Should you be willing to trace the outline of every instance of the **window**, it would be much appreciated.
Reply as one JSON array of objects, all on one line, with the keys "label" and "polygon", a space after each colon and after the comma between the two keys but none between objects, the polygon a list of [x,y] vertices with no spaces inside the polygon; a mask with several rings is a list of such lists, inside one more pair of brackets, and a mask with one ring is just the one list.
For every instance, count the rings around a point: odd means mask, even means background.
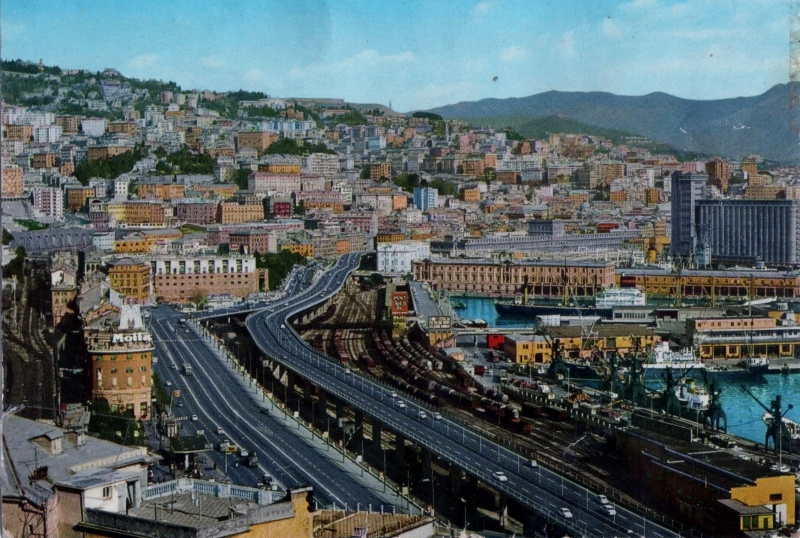
[{"label": "window", "polygon": [[117,368],[111,368],[110,371],[111,374],[116,374],[117,372]]},{"label": "window", "polygon": [[111,491],[112,487],[110,486],[105,486],[103,489],[102,495],[103,499],[110,499],[111,497]]},{"label": "window", "polygon": [[770,502],[777,502],[782,501],[782,494],[780,493],[776,493],[778,494],[770,494]]}]

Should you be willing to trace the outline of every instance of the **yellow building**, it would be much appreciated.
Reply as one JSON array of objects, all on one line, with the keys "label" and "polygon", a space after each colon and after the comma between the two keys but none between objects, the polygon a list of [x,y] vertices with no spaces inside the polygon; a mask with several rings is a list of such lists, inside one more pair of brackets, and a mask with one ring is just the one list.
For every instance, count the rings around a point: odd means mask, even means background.
[{"label": "yellow building", "polygon": [[258,203],[221,202],[218,207],[217,214],[217,222],[221,224],[235,224],[262,221],[264,220],[264,209],[263,204]]},{"label": "yellow building", "polygon": [[259,171],[267,172],[275,174],[288,175],[297,175],[301,174],[301,165],[298,163],[268,163],[259,165]]},{"label": "yellow building", "polygon": [[370,164],[370,180],[379,180],[382,178],[391,179],[391,162],[378,162]]},{"label": "yellow building", "polygon": [[550,345],[545,338],[539,335],[531,335],[509,334],[505,336],[503,351],[506,357],[516,364],[541,363],[549,363],[552,358],[552,350]]},{"label": "yellow building", "polygon": [[151,268],[149,263],[140,261],[135,261],[129,257],[109,262],[109,277],[110,287],[115,291],[123,295],[125,304],[134,304],[145,305],[150,304],[151,294],[151,283],[150,278]]},{"label": "yellow building", "polygon": [[247,147],[255,149],[259,153],[263,152],[273,143],[278,141],[279,137],[277,134],[271,134],[267,132],[255,131],[238,132],[237,139],[237,149],[241,149]]},{"label": "yellow building", "polygon": [[173,200],[185,198],[185,185],[182,183],[176,183],[169,181],[167,182],[153,182],[141,183],[136,186],[137,194],[141,198],[149,197],[165,200]]},{"label": "yellow building", "polygon": [[125,203],[112,203],[114,202],[106,204],[105,209],[109,216],[109,219],[112,219],[117,222],[125,222]]},{"label": "yellow building", "polygon": [[132,234],[122,238],[122,239],[115,241],[114,248],[115,253],[124,254],[139,254],[155,252],[156,242],[155,240],[142,234]]},{"label": "yellow building", "polygon": [[462,189],[461,193],[461,197],[463,201],[468,202],[480,202],[481,198],[481,194],[480,189],[476,188],[468,188],[466,189]]},{"label": "yellow building", "polygon": [[313,243],[297,242],[288,242],[286,243],[280,243],[278,247],[279,250],[287,250],[293,253],[301,255],[306,258],[314,258],[314,247]]}]

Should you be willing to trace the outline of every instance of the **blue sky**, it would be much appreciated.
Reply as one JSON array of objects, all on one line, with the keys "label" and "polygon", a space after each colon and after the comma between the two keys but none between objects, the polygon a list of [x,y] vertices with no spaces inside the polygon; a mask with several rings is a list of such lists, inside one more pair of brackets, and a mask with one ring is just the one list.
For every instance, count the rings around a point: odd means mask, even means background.
[{"label": "blue sky", "polygon": [[221,0],[166,1],[106,0],[3,0],[0,33],[3,57],[28,59],[71,68],[98,70],[113,66],[127,76],[173,80],[185,89],[258,90],[281,97],[337,97],[356,102],[391,103],[396,110],[405,111],[489,97],[521,97],[550,90],[601,91],[632,95],[661,91],[688,98],[711,99],[759,94],[789,79],[790,4],[783,0],[687,0],[634,0],[623,2],[576,0],[431,0],[423,1]]}]

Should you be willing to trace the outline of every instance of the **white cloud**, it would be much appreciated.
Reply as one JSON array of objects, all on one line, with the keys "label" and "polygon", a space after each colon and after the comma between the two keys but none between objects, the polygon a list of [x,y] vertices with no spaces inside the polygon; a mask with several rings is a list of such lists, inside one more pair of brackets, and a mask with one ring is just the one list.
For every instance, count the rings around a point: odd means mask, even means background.
[{"label": "white cloud", "polygon": [[139,69],[151,66],[155,64],[158,60],[158,55],[153,53],[154,54],[146,54],[140,55],[130,59],[127,64],[128,67],[134,69]]},{"label": "white cloud", "polygon": [[470,16],[475,19],[482,19],[490,11],[492,7],[492,3],[489,1],[481,1],[473,7],[473,8],[470,12]]},{"label": "white cloud", "polygon": [[523,46],[518,46],[514,45],[506,48],[501,52],[500,56],[500,60],[504,62],[509,62],[516,61],[524,59],[528,57],[528,50]]},{"label": "white cloud", "polygon": [[292,68],[289,73],[291,77],[298,78],[319,73],[341,72],[343,70],[349,70],[351,71],[363,68],[368,68],[373,69],[389,65],[407,64],[414,61],[415,57],[413,53],[408,51],[397,54],[381,55],[376,51],[372,49],[366,49],[354,55],[336,62],[320,64],[313,64],[303,67]]},{"label": "white cloud", "polygon": [[622,26],[614,20],[610,18],[604,18],[601,24],[601,30],[603,34],[607,36],[615,39],[619,39],[623,37],[624,32]]},{"label": "white cloud", "polygon": [[218,69],[228,64],[225,59],[217,55],[212,55],[201,58],[200,61],[201,65],[210,69]]},{"label": "white cloud", "polygon": [[249,81],[254,82],[258,81],[264,78],[266,74],[262,70],[258,69],[251,69],[244,74],[244,78]]},{"label": "white cloud", "polygon": [[574,32],[568,31],[562,34],[556,47],[562,56],[568,58],[574,57],[576,53],[575,47],[576,43]]}]

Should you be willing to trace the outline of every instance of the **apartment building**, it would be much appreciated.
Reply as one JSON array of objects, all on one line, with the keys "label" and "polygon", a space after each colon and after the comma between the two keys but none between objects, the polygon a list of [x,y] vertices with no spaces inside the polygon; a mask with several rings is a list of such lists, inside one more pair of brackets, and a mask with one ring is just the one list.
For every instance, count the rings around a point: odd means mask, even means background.
[{"label": "apartment building", "polygon": [[216,223],[217,219],[217,202],[200,200],[179,200],[174,204],[175,212],[175,216],[178,222],[202,225],[207,225]]},{"label": "apartment building", "polygon": [[3,198],[12,198],[22,196],[24,192],[24,173],[23,168],[16,166],[2,166],[2,191],[0,194]]},{"label": "apartment building", "polygon": [[271,231],[259,229],[246,229],[244,230],[231,230],[228,234],[228,241],[231,251],[238,251],[243,248],[246,253],[253,254],[258,253],[260,254],[277,252],[277,235]]},{"label": "apartment building", "polygon": [[37,187],[33,189],[33,206],[35,211],[43,215],[51,217],[58,220],[63,219],[64,213],[64,204],[63,191],[55,187]]},{"label": "apartment building", "polygon": [[412,263],[414,279],[428,282],[436,289],[455,291],[474,292],[500,296],[528,295],[545,298],[562,298],[566,296],[593,297],[605,288],[615,284],[615,269],[612,263],[568,261],[564,264],[550,261],[536,261],[502,262],[491,260],[426,259]]},{"label": "apartment building", "polygon": [[151,298],[151,281],[150,276],[151,268],[150,264],[144,261],[137,261],[130,258],[121,258],[107,262],[109,283],[112,289],[123,296],[123,300],[125,304],[149,305]]},{"label": "apartment building", "polygon": [[259,202],[220,202],[217,207],[217,223],[224,224],[234,224],[264,221],[264,208],[263,203]]},{"label": "apartment building", "polygon": [[264,152],[271,144],[279,140],[279,135],[273,133],[262,131],[242,131],[237,134],[237,150],[244,148],[251,148],[257,151],[259,154]]},{"label": "apartment building", "polygon": [[158,201],[142,200],[136,200],[134,201],[126,201],[123,203],[125,210],[125,222],[129,225],[142,225],[159,226],[165,224],[165,214],[162,202]]},{"label": "apartment building", "polygon": [[251,255],[231,254],[227,256],[160,256],[151,262],[154,287],[153,293],[158,301],[169,302],[188,303],[204,295],[227,294],[239,297],[245,297],[251,293],[258,292],[260,281],[265,281],[266,271],[257,269],[255,257]]},{"label": "apartment building", "polygon": [[84,330],[84,339],[88,356],[87,364],[90,396],[92,400],[103,400],[107,402],[112,413],[129,413],[136,419],[146,419],[150,417],[152,371],[152,354],[154,347],[151,334],[143,325],[139,306],[122,305],[118,312],[111,310],[105,315],[96,317]]}]

